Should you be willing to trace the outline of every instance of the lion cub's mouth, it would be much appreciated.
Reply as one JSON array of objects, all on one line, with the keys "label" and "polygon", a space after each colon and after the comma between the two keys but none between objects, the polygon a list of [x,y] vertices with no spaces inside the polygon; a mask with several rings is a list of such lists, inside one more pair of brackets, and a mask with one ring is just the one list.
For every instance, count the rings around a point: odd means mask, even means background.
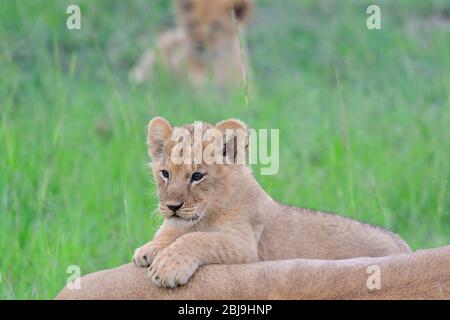
[{"label": "lion cub's mouth", "polygon": [[198,220],[201,217],[197,215],[192,217],[183,217],[177,214],[174,214],[169,218],[182,220],[188,222],[194,222]]}]

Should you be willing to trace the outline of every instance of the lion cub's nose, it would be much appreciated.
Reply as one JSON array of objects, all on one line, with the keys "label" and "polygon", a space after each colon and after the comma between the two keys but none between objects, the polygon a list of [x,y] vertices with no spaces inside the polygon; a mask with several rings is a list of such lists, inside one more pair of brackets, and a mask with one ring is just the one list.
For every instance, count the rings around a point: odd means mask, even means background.
[{"label": "lion cub's nose", "polygon": [[183,203],[183,202],[179,204],[169,204],[171,205],[167,204],[167,206],[168,208],[175,213],[176,211],[182,207]]}]

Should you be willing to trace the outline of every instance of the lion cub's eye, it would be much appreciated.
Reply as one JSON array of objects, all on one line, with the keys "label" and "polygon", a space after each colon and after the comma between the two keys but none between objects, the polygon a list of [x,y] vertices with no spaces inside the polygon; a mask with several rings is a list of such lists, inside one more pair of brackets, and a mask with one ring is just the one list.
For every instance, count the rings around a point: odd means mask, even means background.
[{"label": "lion cub's eye", "polygon": [[191,180],[194,181],[200,181],[205,175],[204,173],[198,172],[194,172],[192,175]]},{"label": "lion cub's eye", "polygon": [[161,174],[164,178],[168,179],[170,175],[168,171],[166,170],[161,170]]}]

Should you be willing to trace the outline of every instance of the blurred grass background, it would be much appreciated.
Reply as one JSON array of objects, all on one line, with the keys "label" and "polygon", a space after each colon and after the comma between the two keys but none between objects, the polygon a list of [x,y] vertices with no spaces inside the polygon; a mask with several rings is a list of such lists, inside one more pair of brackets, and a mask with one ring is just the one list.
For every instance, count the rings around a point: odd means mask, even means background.
[{"label": "blurred grass background", "polygon": [[[174,23],[167,0],[99,1],[81,1],[5,0],[0,7],[0,299],[53,298],[66,282],[68,265],[79,265],[83,274],[129,262],[135,248],[148,241],[160,221],[152,212],[156,206],[153,182],[146,164],[145,127],[151,116],[160,115],[177,124],[199,120],[215,122],[230,117],[240,118],[254,128],[280,128],[280,172],[274,176],[255,176],[274,198],[289,204],[331,211],[388,228],[399,234],[415,249],[450,244],[450,128],[450,1],[375,1],[382,9],[382,30],[371,31],[366,28],[366,7],[374,2],[352,0],[338,1],[259,1],[246,37],[256,91],[246,107],[243,92],[225,96],[219,93],[193,94],[186,85],[173,82],[162,73],[155,82],[136,87],[128,82],[128,72],[145,48],[151,46],[157,34]],[[66,7],[71,4],[80,4],[82,17],[82,30],[66,30]]]}]

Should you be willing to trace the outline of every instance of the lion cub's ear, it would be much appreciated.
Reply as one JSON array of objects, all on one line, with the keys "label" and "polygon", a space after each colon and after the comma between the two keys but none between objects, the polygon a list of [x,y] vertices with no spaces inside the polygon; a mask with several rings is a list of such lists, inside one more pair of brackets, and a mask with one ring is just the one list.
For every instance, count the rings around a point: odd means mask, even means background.
[{"label": "lion cub's ear", "polygon": [[227,163],[244,164],[247,155],[248,145],[248,131],[247,127],[244,123],[239,120],[235,119],[228,119],[220,122],[216,124],[216,128],[223,132],[224,140],[223,155]]},{"label": "lion cub's ear", "polygon": [[172,132],[172,127],[168,121],[161,117],[154,117],[150,122],[148,126],[148,132],[147,141],[149,154],[154,161],[161,157],[163,150],[165,142],[170,139]]},{"label": "lion cub's ear", "polygon": [[251,0],[233,0],[232,3],[232,8],[234,12],[236,18],[239,22],[243,23],[247,23],[249,20],[253,6],[253,1]]}]

